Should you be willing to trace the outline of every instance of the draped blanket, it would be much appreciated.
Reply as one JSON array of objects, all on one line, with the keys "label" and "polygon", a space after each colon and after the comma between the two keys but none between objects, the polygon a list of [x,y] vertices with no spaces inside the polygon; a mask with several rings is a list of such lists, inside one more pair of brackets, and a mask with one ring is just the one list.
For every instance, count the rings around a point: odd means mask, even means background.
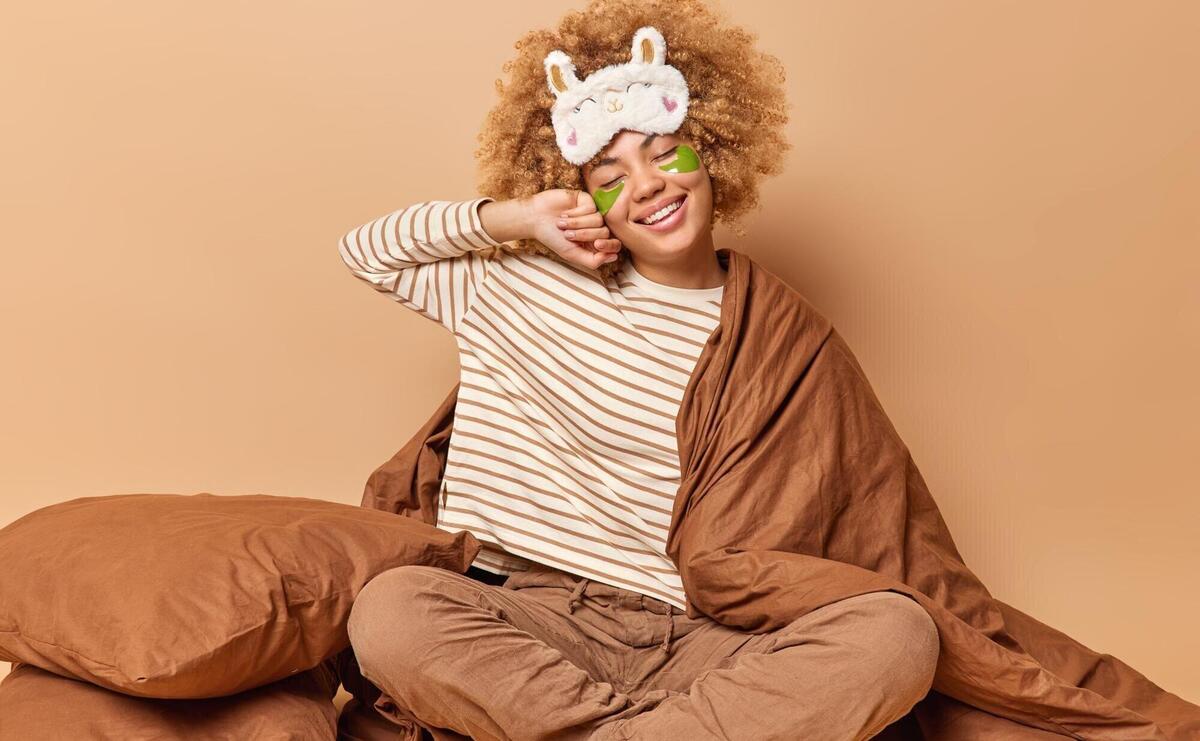
[{"label": "draped blanket", "polygon": [[[964,562],[921,475],[843,337],[801,295],[741,252],[721,248],[716,255],[728,269],[720,320],[697,361],[676,420],[682,480],[674,504],[666,551],[681,573],[690,618],[702,614],[731,627],[754,633],[774,630],[823,605],[868,591],[893,590],[913,598],[931,615],[939,630],[941,652],[931,694],[890,730],[893,738],[937,740],[1074,738],[1112,741],[1200,739],[1200,708],[1164,690],[1115,657],[1095,651],[992,596]],[[436,523],[439,491],[458,393],[457,384],[423,427],[369,478],[361,504]]]}]

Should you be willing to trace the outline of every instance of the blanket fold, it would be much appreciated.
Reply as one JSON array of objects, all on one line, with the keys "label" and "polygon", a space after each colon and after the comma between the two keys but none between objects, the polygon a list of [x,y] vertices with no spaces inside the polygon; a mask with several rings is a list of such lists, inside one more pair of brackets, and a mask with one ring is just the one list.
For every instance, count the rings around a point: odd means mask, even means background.
[{"label": "blanket fold", "polygon": [[[667,540],[667,553],[681,573],[691,618],[703,614],[729,626],[755,633],[776,629],[825,604],[868,591],[893,590],[911,597],[930,613],[940,632],[941,653],[931,696],[913,709],[926,740],[953,739],[957,729],[1004,726],[1004,731],[988,731],[988,739],[1042,739],[1049,734],[1100,741],[1177,741],[1200,738],[1200,708],[1166,691],[1118,659],[1095,651],[995,598],[965,564],[911,454],[895,430],[849,346],[832,325],[795,290],[740,252],[719,248],[717,257],[728,270],[720,320],[696,363],[676,419],[681,475]],[[439,489],[459,389],[457,384],[422,428],[369,478],[361,504],[436,523]],[[977,725],[962,723],[973,712]]]}]

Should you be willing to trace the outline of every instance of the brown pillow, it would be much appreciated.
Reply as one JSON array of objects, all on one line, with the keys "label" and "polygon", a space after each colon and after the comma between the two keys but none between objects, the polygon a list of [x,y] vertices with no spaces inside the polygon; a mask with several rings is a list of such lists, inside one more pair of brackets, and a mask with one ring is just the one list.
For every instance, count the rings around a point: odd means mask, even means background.
[{"label": "brown pillow", "polygon": [[480,548],[479,541],[467,531],[452,534],[413,518],[336,502],[269,495],[201,495],[133,494],[82,498],[56,504],[29,514],[0,530],[0,660],[26,663],[135,696],[161,698],[209,698],[241,692],[314,667],[350,645],[345,625],[354,599],[366,582],[382,571],[404,564],[425,564],[464,573]]},{"label": "brown pillow", "polygon": [[333,741],[336,736],[336,709],[332,700],[338,680],[322,665],[271,684],[231,696],[211,699],[169,700],[139,698],[114,692],[75,679],[65,678],[27,664],[19,664],[0,684],[0,738],[27,741],[225,741],[232,739],[296,739]]}]

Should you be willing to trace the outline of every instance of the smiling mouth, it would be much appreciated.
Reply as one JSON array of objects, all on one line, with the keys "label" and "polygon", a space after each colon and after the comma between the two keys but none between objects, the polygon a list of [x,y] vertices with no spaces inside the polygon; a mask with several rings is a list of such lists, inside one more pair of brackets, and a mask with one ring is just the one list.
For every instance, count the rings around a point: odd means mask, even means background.
[{"label": "smiling mouth", "polygon": [[634,222],[644,226],[653,226],[668,219],[683,206],[683,202],[686,198],[686,193],[668,203],[667,207],[675,206],[655,220],[647,221],[647,219],[651,219],[654,215],[649,216],[644,219],[637,220]]}]

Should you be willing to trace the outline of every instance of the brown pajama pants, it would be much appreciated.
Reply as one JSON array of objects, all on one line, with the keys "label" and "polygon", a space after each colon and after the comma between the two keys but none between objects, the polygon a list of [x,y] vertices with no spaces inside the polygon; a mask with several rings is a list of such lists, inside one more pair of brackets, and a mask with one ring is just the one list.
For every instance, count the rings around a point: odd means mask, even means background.
[{"label": "brown pajama pants", "polygon": [[896,592],[872,592],[825,605],[770,633],[753,634],[732,629],[703,616],[692,620],[675,607],[648,596],[545,567],[511,575],[499,586],[440,568],[408,564],[373,577],[357,595],[347,626],[361,673],[384,692],[374,706],[383,716],[427,729],[435,739],[615,740],[799,739],[841,741],[870,738],[910,710],[930,689],[938,652],[938,634],[931,617],[913,600]]}]

